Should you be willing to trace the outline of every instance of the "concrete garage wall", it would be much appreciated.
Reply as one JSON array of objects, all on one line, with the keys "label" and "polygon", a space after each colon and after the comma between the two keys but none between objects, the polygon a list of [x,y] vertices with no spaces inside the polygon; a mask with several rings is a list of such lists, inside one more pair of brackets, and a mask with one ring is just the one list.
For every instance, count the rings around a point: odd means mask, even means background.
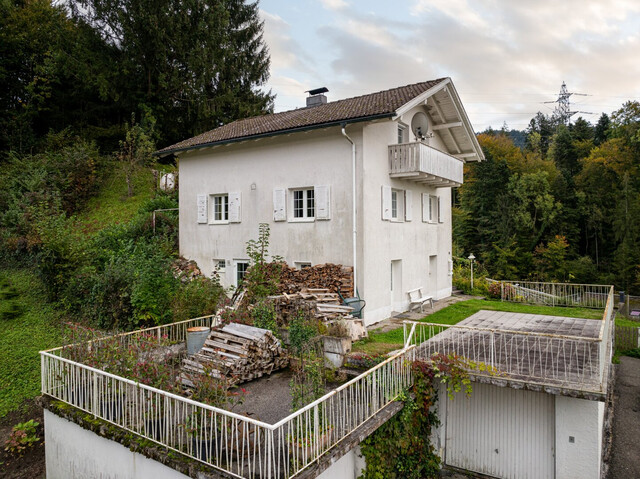
[{"label": "concrete garage wall", "polygon": [[326,470],[319,475],[316,479],[357,479],[361,474],[366,464],[364,459],[360,454],[360,448],[358,447],[350,451],[342,457]]},{"label": "concrete garage wall", "polygon": [[47,479],[146,479],[190,479],[173,469],[131,451],[119,443],[102,437],[52,413],[45,408],[44,412],[45,428],[46,466]]},{"label": "concrete garage wall", "polygon": [[[605,403],[561,396],[556,396],[556,479],[596,479],[600,477],[602,451],[602,432]],[[569,441],[572,436],[574,442]]]}]

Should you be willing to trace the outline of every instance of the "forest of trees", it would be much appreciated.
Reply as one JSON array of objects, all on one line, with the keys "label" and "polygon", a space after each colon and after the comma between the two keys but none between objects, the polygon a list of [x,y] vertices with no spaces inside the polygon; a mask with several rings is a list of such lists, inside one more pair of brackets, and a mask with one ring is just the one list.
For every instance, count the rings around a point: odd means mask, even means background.
[{"label": "forest of trees", "polygon": [[619,289],[640,294],[640,124],[640,103],[630,100],[610,115],[602,114],[595,126],[580,117],[567,126],[539,112],[529,123],[524,147],[516,146],[509,131],[505,128],[501,131],[490,130],[477,135],[487,161],[466,165],[464,185],[454,193],[454,240],[457,256],[466,257],[470,252],[474,253],[490,275],[499,278],[613,284]]},{"label": "forest of trees", "polygon": [[[215,308],[223,290],[215,279],[181,282],[174,270],[177,254],[177,215],[161,214],[151,223],[152,210],[177,208],[177,193],[158,191],[158,174],[176,166],[159,164],[152,155],[154,150],[242,117],[271,112],[274,96],[263,89],[269,74],[270,60],[256,1],[237,0],[82,0],[63,2],[48,0],[0,0],[0,282],[11,282],[11,272],[24,269],[37,274],[50,301],[69,317],[81,319],[103,328],[133,328],[197,316]],[[1,306],[0,317],[19,315]],[[93,219],[91,208],[101,213]],[[109,193],[115,184],[120,190]]]}]

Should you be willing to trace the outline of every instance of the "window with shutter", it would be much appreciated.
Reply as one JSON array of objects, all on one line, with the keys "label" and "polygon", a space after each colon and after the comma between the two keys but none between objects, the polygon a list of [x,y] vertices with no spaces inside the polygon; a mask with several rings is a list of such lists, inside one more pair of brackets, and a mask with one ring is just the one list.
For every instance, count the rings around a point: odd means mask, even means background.
[{"label": "window with shutter", "polygon": [[286,193],[284,189],[275,189],[273,193],[274,221],[286,221]]},{"label": "window with shutter", "polygon": [[437,200],[437,217],[438,223],[443,223],[444,220],[442,215],[441,202],[441,197],[438,197]]},{"label": "window with shutter", "polygon": [[405,211],[405,221],[412,221],[412,208],[413,204],[412,197],[412,191],[410,190],[406,190],[405,193],[404,209]]},{"label": "window with shutter", "polygon": [[292,203],[292,221],[314,221],[316,214],[316,207],[315,192],[313,188],[306,188],[302,189],[291,189]]},{"label": "window with shutter", "polygon": [[209,224],[225,224],[229,222],[229,199],[228,194],[214,194],[209,196]]},{"label": "window with shutter", "polygon": [[330,187],[325,185],[320,186],[315,186],[314,188],[315,208],[316,206],[315,215],[315,220],[329,220],[331,211],[330,210]]},{"label": "window with shutter", "polygon": [[228,222],[233,223],[241,223],[241,195],[238,191],[234,193],[228,193]]},{"label": "window with shutter", "polygon": [[382,198],[382,220],[389,221],[392,219],[391,212],[392,204],[392,191],[391,187],[383,185],[381,190]]},{"label": "window with shutter", "polygon": [[200,224],[207,223],[208,216],[207,205],[207,194],[201,194],[197,196],[197,222]]},{"label": "window with shutter", "polygon": [[422,214],[422,221],[425,222],[429,222],[429,195],[425,193],[421,193]]}]

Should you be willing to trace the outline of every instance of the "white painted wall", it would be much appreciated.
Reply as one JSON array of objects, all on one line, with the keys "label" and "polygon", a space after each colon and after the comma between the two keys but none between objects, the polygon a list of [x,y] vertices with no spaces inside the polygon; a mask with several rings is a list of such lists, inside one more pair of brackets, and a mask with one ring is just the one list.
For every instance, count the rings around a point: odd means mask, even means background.
[{"label": "white painted wall", "polygon": [[[183,256],[195,260],[205,274],[211,275],[213,267],[212,259],[225,259],[228,263],[222,279],[224,286],[235,285],[232,260],[246,259],[246,241],[257,238],[259,223],[269,223],[271,232],[270,254],[282,256],[291,266],[296,262],[352,264],[351,231],[351,145],[340,133],[339,127],[224,146],[183,154],[179,159],[180,177],[180,249]],[[330,185],[331,219],[310,222],[274,221],[273,204],[273,190],[279,188],[312,187],[316,185]],[[197,194],[241,192],[241,222],[226,224],[197,224]],[[287,215],[291,216],[290,192],[288,192]],[[356,139],[359,134],[355,130],[352,134]]]},{"label": "white painted wall", "polygon": [[[234,261],[247,260],[246,241],[257,237],[259,222],[269,223],[271,232],[270,254],[282,256],[290,266],[297,262],[353,264],[352,244],[351,145],[342,135],[339,126],[187,152],[180,156],[180,251],[183,256],[195,260],[205,274],[211,275],[215,259],[227,261],[221,279],[224,286],[235,285]],[[451,256],[451,188],[436,189],[389,177],[388,145],[397,143],[397,122],[388,120],[347,125],[347,133],[356,142],[358,207],[358,290],[367,303],[364,313],[366,325],[389,317],[391,311],[405,311],[409,305],[407,291],[421,286],[436,299],[451,295],[451,277],[448,273]],[[330,220],[308,222],[274,221],[273,189],[307,187],[330,185]],[[241,222],[227,224],[199,224],[197,220],[197,195],[239,192],[241,196]],[[381,189],[383,185],[412,192],[412,221],[391,222],[382,220]],[[443,223],[431,224],[422,222],[421,193],[440,196]],[[401,260],[401,293],[393,305],[391,296],[391,260]],[[437,133],[430,141],[433,147],[446,149]],[[408,126],[415,111],[425,111],[421,106],[403,116]],[[287,216],[292,216],[290,196],[288,191]],[[434,267],[430,269],[429,256],[435,256]]]},{"label": "white painted wall", "polygon": [[[556,396],[556,479],[596,479],[600,478],[602,450],[602,432],[604,416],[604,402],[593,401],[560,396]],[[574,437],[574,442],[570,442],[570,437]]]},{"label": "white painted wall", "polygon": [[45,433],[46,469],[47,479],[84,479],[89,478],[112,479],[188,479],[188,477],[158,462],[131,451],[119,443],[102,437],[52,413],[44,409]]},{"label": "white painted wall", "polygon": [[[392,311],[405,311],[409,305],[409,298],[405,291],[424,286],[424,292],[437,299],[449,296],[451,292],[451,277],[448,273],[451,256],[451,189],[430,187],[403,179],[389,178],[388,145],[397,143],[397,121],[384,121],[366,124],[363,134],[363,179],[361,221],[360,231],[365,239],[363,246],[363,259],[360,275],[363,281],[361,291],[367,291],[365,314],[366,323],[370,324],[389,317]],[[412,221],[382,221],[382,184],[398,190],[410,190],[412,198]],[[440,196],[443,224],[422,223],[421,193]],[[391,261],[402,259],[402,273],[401,288],[403,292],[401,305],[391,300]],[[404,115],[401,121],[410,125],[411,118],[418,111],[424,111],[420,106]],[[437,134],[430,141],[432,147],[444,148]],[[436,273],[430,270],[429,256],[436,256]],[[432,274],[437,275],[435,282],[430,279]],[[410,132],[410,141],[415,140]],[[370,295],[371,290],[377,292]]]}]

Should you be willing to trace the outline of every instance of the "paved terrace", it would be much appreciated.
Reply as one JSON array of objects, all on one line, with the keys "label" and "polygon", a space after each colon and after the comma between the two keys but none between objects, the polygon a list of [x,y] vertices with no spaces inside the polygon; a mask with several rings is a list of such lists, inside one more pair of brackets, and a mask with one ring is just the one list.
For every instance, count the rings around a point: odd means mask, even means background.
[{"label": "paved terrace", "polygon": [[496,372],[489,378],[494,382],[508,381],[549,386],[576,391],[600,392],[600,342],[596,341],[600,335],[601,320],[481,310],[453,327],[444,328],[423,326],[416,329],[417,353],[418,357],[428,357],[437,352],[448,354],[454,353],[474,361],[494,366]]}]

